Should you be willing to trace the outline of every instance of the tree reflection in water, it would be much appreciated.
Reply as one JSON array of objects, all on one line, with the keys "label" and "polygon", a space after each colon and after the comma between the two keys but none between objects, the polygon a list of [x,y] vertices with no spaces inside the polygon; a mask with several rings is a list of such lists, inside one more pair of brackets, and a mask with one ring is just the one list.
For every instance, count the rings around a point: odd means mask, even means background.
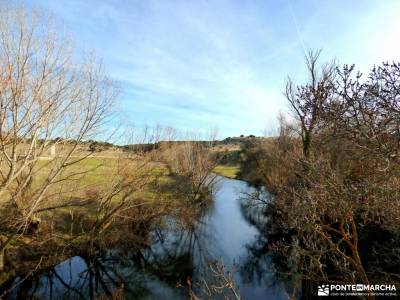
[{"label": "tree reflection in water", "polygon": [[246,257],[240,266],[240,272],[242,279],[247,282],[256,282],[263,286],[268,286],[272,288],[278,286],[282,288],[288,296],[292,294],[296,279],[292,275],[286,259],[277,252],[271,251],[271,247],[274,247],[272,240],[269,239],[270,229],[272,225],[268,216],[268,207],[272,195],[265,191],[259,189],[250,193],[244,193],[241,202],[240,208],[243,216],[248,223],[256,227],[259,232],[253,242],[246,245],[247,253]]},{"label": "tree reflection in water", "polygon": [[164,220],[164,226],[156,226],[157,230],[151,228],[150,246],[134,249],[126,242],[125,247],[92,254],[82,252],[52,268],[37,272],[22,282],[23,274],[0,286],[0,295],[7,290],[12,290],[4,299],[93,299],[110,298],[113,293],[123,290],[126,299],[188,299],[188,289],[176,287],[178,283],[185,285],[189,280],[195,293],[199,292],[202,287],[196,284],[211,278],[210,262],[222,261],[230,273],[234,268],[238,271],[231,275],[243,299],[286,299],[282,291],[287,284],[281,282],[282,276],[270,273],[276,266],[274,258],[269,254],[269,247],[265,232],[268,223],[263,206],[254,206],[240,198],[242,189],[251,194],[255,190],[240,180],[221,179],[221,188],[215,196],[215,201],[186,218],[170,217]]},{"label": "tree reflection in water", "polygon": [[1,287],[0,294],[11,289],[5,298],[10,299],[94,299],[101,296],[110,297],[117,290],[123,288],[125,296],[131,299],[142,299],[158,293],[162,295],[170,293],[172,298],[185,298],[185,291],[175,288],[178,282],[185,282],[189,278],[194,278],[194,269],[201,269],[210,259],[210,255],[207,249],[205,240],[210,241],[207,231],[207,226],[201,222],[197,222],[190,224],[179,224],[169,219],[169,226],[163,230],[156,230],[153,234],[153,246],[142,249],[126,251],[114,250],[92,255],[82,253],[48,270],[42,270],[28,277],[20,276],[9,281]]}]

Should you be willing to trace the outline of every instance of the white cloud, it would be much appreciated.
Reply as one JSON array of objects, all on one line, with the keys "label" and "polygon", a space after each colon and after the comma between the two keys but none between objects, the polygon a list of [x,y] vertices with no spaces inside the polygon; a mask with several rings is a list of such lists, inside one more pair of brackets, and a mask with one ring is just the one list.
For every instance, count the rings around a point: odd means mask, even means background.
[{"label": "white cloud", "polygon": [[[122,107],[136,123],[148,123],[165,122],[179,127],[198,128],[218,127],[222,135],[255,134],[274,123],[278,111],[285,110],[285,101],[281,93],[286,75],[292,75],[297,79],[304,78],[303,52],[286,2],[266,1],[97,1],[54,1],[36,0],[31,2],[40,4],[52,10],[62,18],[77,38],[77,45],[94,50],[102,57],[112,76],[121,81],[125,91],[121,100]],[[399,10],[400,2],[392,1],[347,1],[341,0],[333,1],[292,1],[299,29],[307,47],[324,48],[324,58],[336,57],[340,62],[355,63],[365,66],[380,60],[398,58],[400,48],[398,36],[400,22],[396,15]]]}]

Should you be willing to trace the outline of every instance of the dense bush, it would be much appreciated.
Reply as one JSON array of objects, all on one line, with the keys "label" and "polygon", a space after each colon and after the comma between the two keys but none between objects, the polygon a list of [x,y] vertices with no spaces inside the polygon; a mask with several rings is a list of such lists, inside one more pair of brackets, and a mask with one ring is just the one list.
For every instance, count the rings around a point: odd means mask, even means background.
[{"label": "dense bush", "polygon": [[400,64],[394,63],[374,67],[365,79],[350,66],[322,68],[319,74],[316,63],[319,56],[311,54],[308,59],[311,82],[296,87],[291,81],[287,90],[287,97],[294,111],[295,123],[291,125],[282,121],[279,137],[260,143],[248,144],[244,151],[244,159],[242,167],[242,176],[256,183],[267,186],[274,195],[268,210],[271,217],[271,226],[268,231],[270,245],[278,257],[286,259],[287,266],[305,282],[337,282],[349,284],[360,283],[400,283],[400,241],[399,237],[400,215],[400,167],[399,156],[400,128]]}]

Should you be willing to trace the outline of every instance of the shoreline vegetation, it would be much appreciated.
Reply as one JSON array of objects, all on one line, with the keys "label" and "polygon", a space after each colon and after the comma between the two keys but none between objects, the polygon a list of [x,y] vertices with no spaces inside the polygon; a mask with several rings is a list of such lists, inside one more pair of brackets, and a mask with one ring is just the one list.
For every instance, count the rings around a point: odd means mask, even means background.
[{"label": "shoreline vegetation", "polygon": [[[312,298],[319,284],[400,284],[400,278],[400,221],[400,163],[399,159],[400,115],[400,63],[385,63],[372,67],[369,73],[364,75],[356,71],[355,66],[340,66],[333,62],[319,64],[319,52],[309,52],[306,61],[309,80],[298,85],[289,79],[286,86],[286,97],[293,113],[292,119],[281,117],[279,136],[264,140],[250,141],[243,146],[240,174],[244,180],[260,186],[265,186],[271,194],[271,199],[267,204],[261,199],[255,199],[254,203],[265,203],[265,210],[270,219],[264,234],[269,241],[270,254],[278,267],[277,272],[298,279],[293,294],[301,293],[303,298]],[[365,296],[371,300],[375,297],[372,292]]]},{"label": "shoreline vegetation", "polygon": [[[0,221],[0,284],[5,287],[0,298],[12,286],[15,275],[27,276],[72,255],[90,256],[108,249],[140,248],[150,245],[154,230],[163,228],[167,218],[172,218],[186,226],[192,224],[201,216],[203,208],[210,204],[214,176],[212,172],[218,160],[210,148],[215,138],[211,135],[200,141],[198,137],[184,137],[195,142],[174,142],[179,135],[174,129],[158,127],[141,133],[141,140],[125,147],[118,147],[106,142],[93,141],[96,136],[104,136],[108,122],[112,121],[116,99],[119,93],[118,84],[109,78],[97,59],[93,57],[87,57],[77,60],[69,39],[56,33],[51,25],[52,20],[42,12],[26,10],[22,5],[2,4],[0,8],[0,33],[1,39],[0,58]],[[126,139],[132,131],[125,128],[122,136]]]},{"label": "shoreline vegetation", "polygon": [[[122,135],[128,142],[123,146],[101,141],[114,115],[120,86],[110,78],[95,57],[86,57],[78,61],[67,37],[56,35],[47,16],[23,7],[0,4],[0,11],[0,172],[0,298],[4,297],[26,279],[73,256],[80,256],[90,259],[108,251],[127,251],[146,249],[157,240],[162,240],[162,232],[173,221],[186,230],[192,230],[212,205],[217,175],[245,181],[267,190],[270,196],[267,200],[259,191],[246,196],[249,218],[263,241],[250,249],[256,258],[271,261],[271,269],[265,272],[290,285],[287,290],[290,299],[312,298],[319,284],[400,284],[400,63],[394,62],[373,66],[368,74],[362,75],[351,65],[339,65],[334,62],[320,63],[320,52],[309,51],[306,58],[307,81],[299,84],[287,79],[285,95],[293,115],[279,117],[279,134],[274,137],[230,137],[218,142],[215,131],[206,136],[182,134],[170,127],[145,128],[134,140],[132,130],[124,128]],[[234,299],[241,299],[230,272],[220,263],[211,268]],[[189,278],[180,278],[191,299],[198,299],[194,285]],[[111,293],[115,299],[123,298],[123,286]],[[252,212],[262,217],[251,218]]]}]

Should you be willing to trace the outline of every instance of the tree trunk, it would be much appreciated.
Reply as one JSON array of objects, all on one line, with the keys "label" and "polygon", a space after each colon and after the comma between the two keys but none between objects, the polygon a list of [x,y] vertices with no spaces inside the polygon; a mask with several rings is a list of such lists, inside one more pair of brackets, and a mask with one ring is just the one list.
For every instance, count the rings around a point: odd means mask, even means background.
[{"label": "tree trunk", "polygon": [[3,272],[4,270],[5,264],[4,260],[5,262],[5,248],[2,247],[2,249],[0,249],[0,272]]},{"label": "tree trunk", "polygon": [[302,139],[303,145],[303,153],[305,158],[309,158],[310,153],[311,141],[311,135],[309,131],[305,131]]}]

